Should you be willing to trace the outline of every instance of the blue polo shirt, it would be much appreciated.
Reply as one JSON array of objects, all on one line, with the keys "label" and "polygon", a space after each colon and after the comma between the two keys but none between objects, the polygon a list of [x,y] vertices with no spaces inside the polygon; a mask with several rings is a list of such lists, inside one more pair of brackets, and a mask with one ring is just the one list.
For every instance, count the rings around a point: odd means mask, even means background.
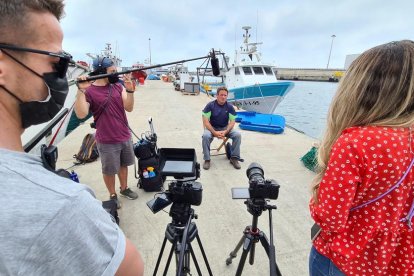
[{"label": "blue polo shirt", "polygon": [[223,128],[227,126],[230,119],[231,120],[235,120],[237,114],[232,104],[231,104],[227,102],[223,105],[218,104],[217,100],[216,100],[209,102],[205,107],[202,112],[205,117],[209,119],[211,125],[215,128]]}]

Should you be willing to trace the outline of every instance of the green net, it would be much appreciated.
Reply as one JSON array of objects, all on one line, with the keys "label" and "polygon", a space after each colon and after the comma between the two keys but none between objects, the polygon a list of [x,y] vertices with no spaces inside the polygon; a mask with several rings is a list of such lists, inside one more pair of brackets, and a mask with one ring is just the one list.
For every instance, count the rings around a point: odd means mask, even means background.
[{"label": "green net", "polygon": [[316,147],[312,147],[300,160],[301,160],[305,167],[314,172],[316,172],[317,166],[318,166],[317,159],[317,149]]}]

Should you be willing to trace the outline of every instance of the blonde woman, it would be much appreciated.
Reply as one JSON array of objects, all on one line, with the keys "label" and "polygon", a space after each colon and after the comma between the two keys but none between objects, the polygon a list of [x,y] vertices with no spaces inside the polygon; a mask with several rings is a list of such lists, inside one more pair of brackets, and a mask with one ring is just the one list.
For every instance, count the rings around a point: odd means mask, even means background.
[{"label": "blonde woman", "polygon": [[389,43],[375,47],[365,52],[354,61],[341,82],[330,108],[326,133],[321,143],[318,155],[319,171],[312,188],[313,194],[310,203],[311,216],[322,230],[314,239],[309,261],[310,275],[414,275],[414,237],[412,229],[414,209],[414,172],[412,168],[414,162],[412,126],[414,122],[414,42],[407,40]]}]

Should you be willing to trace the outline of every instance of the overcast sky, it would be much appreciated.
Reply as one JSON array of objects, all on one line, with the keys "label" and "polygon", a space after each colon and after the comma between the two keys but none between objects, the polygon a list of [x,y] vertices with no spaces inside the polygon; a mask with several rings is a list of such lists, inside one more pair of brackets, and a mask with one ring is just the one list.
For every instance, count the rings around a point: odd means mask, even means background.
[{"label": "overcast sky", "polygon": [[[323,0],[252,0],[248,1],[220,0],[197,1],[183,0],[168,1],[158,0],[149,1],[129,0],[66,0],[66,17],[61,21],[64,34],[64,49],[72,54],[75,60],[91,61],[85,53],[100,53],[104,48],[106,43],[110,43],[123,61],[122,66],[130,66],[138,61],[142,63],[149,58],[149,37],[151,48],[151,59],[153,64],[165,63],[207,55],[211,48],[222,49],[233,61],[235,48],[242,44],[242,26],[251,26],[251,40],[264,42],[259,48],[262,52],[264,61],[271,62],[280,67],[326,68],[333,35],[334,36],[329,68],[344,68],[346,55],[360,53],[374,46],[394,40],[409,39],[414,40],[414,0],[345,0],[341,1]],[[201,65],[201,61],[189,64],[190,68]]]}]

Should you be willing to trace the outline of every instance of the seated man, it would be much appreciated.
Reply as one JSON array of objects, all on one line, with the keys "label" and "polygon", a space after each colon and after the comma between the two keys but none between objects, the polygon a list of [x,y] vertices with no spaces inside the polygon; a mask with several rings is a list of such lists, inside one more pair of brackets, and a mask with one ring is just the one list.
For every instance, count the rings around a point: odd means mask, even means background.
[{"label": "seated man", "polygon": [[216,100],[212,101],[206,105],[202,112],[203,112],[202,118],[205,129],[202,137],[202,141],[204,160],[203,168],[207,171],[210,167],[210,145],[214,137],[221,139],[228,137],[232,139],[231,157],[230,162],[236,170],[241,168],[241,167],[238,161],[240,158],[240,152],[241,136],[239,132],[233,130],[235,123],[236,113],[234,108],[231,104],[227,102],[228,92],[227,88],[223,87],[217,88]]}]

